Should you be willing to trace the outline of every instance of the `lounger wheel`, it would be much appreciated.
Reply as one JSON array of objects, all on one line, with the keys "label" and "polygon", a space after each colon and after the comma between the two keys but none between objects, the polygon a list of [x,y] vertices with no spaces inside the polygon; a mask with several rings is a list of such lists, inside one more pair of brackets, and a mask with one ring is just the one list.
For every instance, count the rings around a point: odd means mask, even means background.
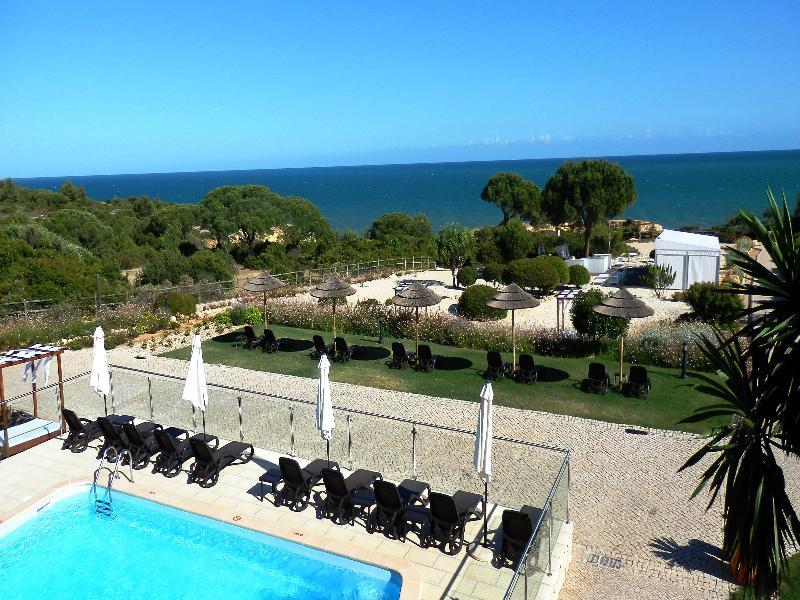
[{"label": "lounger wheel", "polygon": [[292,508],[296,512],[300,512],[304,510],[309,504],[309,496],[304,496],[296,500]]},{"label": "lounger wheel", "polygon": [[218,481],[219,477],[219,473],[215,473],[208,478],[199,481],[199,485],[204,488],[210,488],[214,486]]},{"label": "lounger wheel", "polygon": [[449,541],[448,545],[450,549],[449,554],[451,555],[455,555],[459,553],[462,547],[462,541],[459,539]]},{"label": "lounger wheel", "polygon": [[368,518],[366,524],[366,529],[367,533],[372,534],[376,531],[376,524],[372,518]]},{"label": "lounger wheel", "polygon": [[276,507],[280,507],[282,504],[282,499],[280,494],[276,494],[275,496],[274,503]]}]

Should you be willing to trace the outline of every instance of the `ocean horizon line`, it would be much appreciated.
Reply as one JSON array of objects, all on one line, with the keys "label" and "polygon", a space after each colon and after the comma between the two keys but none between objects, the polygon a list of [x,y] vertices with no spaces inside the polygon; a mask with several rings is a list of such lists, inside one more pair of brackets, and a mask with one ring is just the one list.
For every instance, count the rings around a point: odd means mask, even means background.
[{"label": "ocean horizon line", "polygon": [[730,150],[703,152],[677,152],[597,155],[598,154],[578,154],[570,156],[561,156],[530,158],[500,158],[485,160],[457,160],[410,162],[364,163],[299,166],[190,170],[168,171],[156,171],[113,173],[73,174],[34,176],[20,176],[2,175],[0,179],[12,179],[13,181],[32,180],[110,177],[154,176],[163,175],[195,175],[221,173],[242,173],[246,172],[315,170],[355,168],[370,168],[412,166],[475,165],[498,163],[529,162],[534,161],[568,161],[594,159],[603,159],[608,160],[645,158],[699,156],[724,156],[748,154],[775,154],[800,152],[799,148]]}]

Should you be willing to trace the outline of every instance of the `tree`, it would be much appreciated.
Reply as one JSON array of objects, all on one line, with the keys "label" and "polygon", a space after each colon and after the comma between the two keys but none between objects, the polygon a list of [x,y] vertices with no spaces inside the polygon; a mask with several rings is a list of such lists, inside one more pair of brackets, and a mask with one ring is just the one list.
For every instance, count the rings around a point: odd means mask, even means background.
[{"label": "tree", "polygon": [[270,202],[270,197],[276,195],[263,185],[241,185],[237,186],[225,186],[217,188],[208,193],[197,205],[197,209],[204,224],[212,233],[221,247],[227,247],[232,236],[238,235],[250,254],[257,238],[270,232],[275,226],[280,224],[279,216]]},{"label": "tree", "polygon": [[588,256],[593,229],[597,223],[610,219],[622,212],[636,200],[636,192],[633,178],[617,164],[604,160],[585,160],[581,162],[565,162],[546,184],[541,203],[542,208],[552,225],[575,221],[584,228],[584,253]]},{"label": "tree", "polygon": [[515,283],[524,288],[534,289],[538,289],[545,293],[549,293],[558,284],[560,280],[558,272],[551,262],[540,257],[533,259],[520,259],[512,261],[506,266],[503,277],[505,283]]},{"label": "tree", "polygon": [[374,221],[367,232],[367,238],[378,241],[381,247],[387,251],[383,254],[393,257],[432,254],[435,248],[435,238],[430,219],[424,214],[413,215],[397,212],[383,214]]},{"label": "tree", "polygon": [[657,298],[661,299],[664,297],[666,289],[673,284],[676,276],[674,269],[670,266],[656,265],[648,265],[645,272],[641,277],[641,280],[644,285],[654,290]]},{"label": "tree", "polygon": [[747,224],[754,232],[776,265],[773,271],[737,248],[729,250],[729,260],[745,274],[744,283],[732,285],[730,293],[745,293],[765,297],[762,302],[741,311],[739,318],[747,317],[750,322],[726,340],[718,330],[713,337],[701,337],[698,342],[700,349],[723,378],[702,377],[707,391],[721,401],[699,410],[684,422],[696,422],[721,416],[732,417],[730,423],[718,428],[712,438],[687,460],[681,470],[688,468],[708,457],[715,458],[702,474],[694,496],[706,488],[711,490],[710,508],[724,491],[723,553],[728,558],[735,573],[747,581],[757,597],[770,598],[778,589],[787,564],[787,548],[800,542],[800,521],[786,493],[784,475],[776,460],[776,452],[800,457],[800,378],[797,371],[800,331],[800,253],[785,195],[780,209],[772,193],[767,190],[769,227],[751,212],[739,211]]},{"label": "tree", "polygon": [[437,243],[439,258],[442,262],[448,265],[452,275],[452,285],[456,288],[456,272],[472,254],[474,250],[475,242],[472,232],[464,226],[458,223],[447,223],[439,231]]},{"label": "tree", "polygon": [[477,279],[477,269],[471,265],[465,265],[458,270],[457,275],[457,281],[459,285],[465,288],[474,285]]},{"label": "tree", "polygon": [[531,249],[531,243],[532,237],[530,233],[518,218],[512,218],[503,225],[498,228],[497,243],[505,263],[513,260],[527,257]]},{"label": "tree", "polygon": [[541,192],[539,188],[534,182],[523,179],[519,174],[512,172],[499,172],[491,177],[481,193],[481,199],[496,205],[503,211],[503,224],[507,223],[511,218],[516,217],[534,223],[540,222],[540,212]]}]

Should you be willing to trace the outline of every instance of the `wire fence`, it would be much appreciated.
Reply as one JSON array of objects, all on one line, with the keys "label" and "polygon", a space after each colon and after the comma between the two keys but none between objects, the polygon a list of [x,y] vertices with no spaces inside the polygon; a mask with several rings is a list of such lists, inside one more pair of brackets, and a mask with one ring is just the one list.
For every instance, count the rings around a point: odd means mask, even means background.
[{"label": "wire fence", "polygon": [[[177,292],[194,296],[199,304],[235,298],[248,294],[242,289],[247,277],[243,276],[230,280],[170,286],[142,286],[120,293],[102,293],[98,278],[96,295],[62,299],[24,299],[12,302],[0,303],[0,316],[12,316],[21,315],[27,317],[60,310],[64,306],[97,314],[105,310],[128,304],[152,306],[157,309],[160,302],[167,303],[167,294]],[[341,276],[353,282],[360,282],[385,276],[391,273],[436,269],[436,261],[431,257],[413,257],[408,257],[335,264],[328,267],[272,274],[288,286],[300,288],[317,284],[332,275]]]}]

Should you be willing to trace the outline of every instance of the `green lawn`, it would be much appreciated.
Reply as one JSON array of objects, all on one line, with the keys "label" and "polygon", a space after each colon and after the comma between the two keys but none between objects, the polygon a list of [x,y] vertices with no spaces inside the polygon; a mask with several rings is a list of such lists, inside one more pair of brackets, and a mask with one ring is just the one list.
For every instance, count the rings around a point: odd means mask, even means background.
[{"label": "green lawn", "polygon": [[[545,357],[535,357],[539,370],[539,382],[528,386],[506,379],[495,384],[495,404],[664,429],[678,429],[703,433],[710,429],[710,424],[678,425],[678,421],[689,415],[698,407],[711,403],[715,400],[697,389],[699,380],[691,376],[686,380],[681,380],[677,369],[648,367],[653,388],[647,400],[628,398],[613,390],[606,395],[589,394],[580,390],[580,383],[587,374],[589,359],[572,359]],[[392,340],[387,339],[383,347],[373,338],[345,334],[348,344],[361,347],[348,364],[333,363],[330,374],[332,380],[387,389],[476,401],[483,381],[482,376],[486,366],[486,352],[432,345],[433,354],[441,356],[433,373],[391,369],[387,365]],[[265,354],[258,350],[244,350],[236,344],[237,333],[220,336],[203,343],[204,361],[298,376],[317,377],[316,362],[309,357],[312,335],[319,332],[329,344],[332,340],[332,333],[284,327],[272,326],[277,338],[287,338],[277,354]],[[188,359],[190,350],[186,347],[169,352],[166,356]],[[612,362],[604,360],[609,374],[617,370]],[[405,340],[406,350],[413,351],[415,342]],[[510,362],[510,354],[503,358]]]}]

